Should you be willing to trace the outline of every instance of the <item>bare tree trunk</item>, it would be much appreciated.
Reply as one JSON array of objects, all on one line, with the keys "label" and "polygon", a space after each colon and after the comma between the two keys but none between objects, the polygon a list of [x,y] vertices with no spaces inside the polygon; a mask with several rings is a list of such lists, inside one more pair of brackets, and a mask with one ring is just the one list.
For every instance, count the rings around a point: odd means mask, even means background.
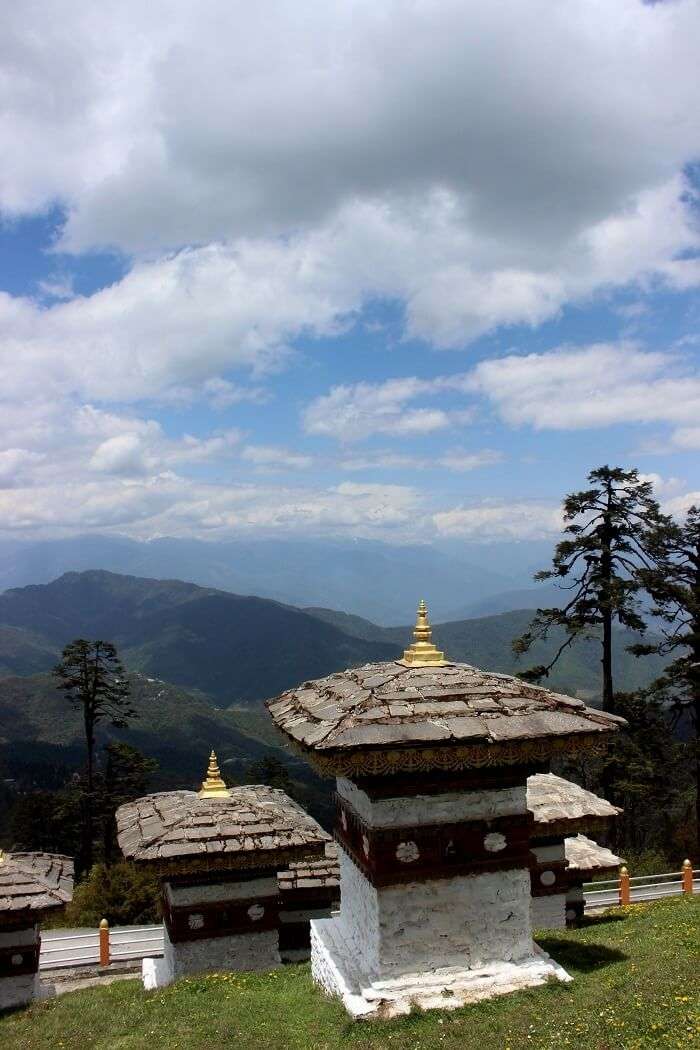
[{"label": "bare tree trunk", "polygon": [[91,868],[93,859],[94,815],[93,811],[94,791],[94,725],[86,707],[84,717],[85,733],[87,753],[87,773],[86,777],[87,785],[84,810],[85,816],[83,831],[83,861],[86,872]]}]

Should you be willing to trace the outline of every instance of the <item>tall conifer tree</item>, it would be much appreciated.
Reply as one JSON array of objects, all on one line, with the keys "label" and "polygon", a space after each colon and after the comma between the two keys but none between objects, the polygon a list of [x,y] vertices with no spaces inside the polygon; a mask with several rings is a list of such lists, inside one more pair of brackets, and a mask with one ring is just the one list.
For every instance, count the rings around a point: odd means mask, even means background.
[{"label": "tall conifer tree", "polygon": [[644,632],[645,624],[638,610],[638,593],[641,588],[640,569],[653,567],[653,554],[645,540],[645,530],[662,519],[649,482],[641,480],[637,471],[603,466],[588,474],[589,488],[569,495],[564,500],[565,539],[556,546],[551,569],[537,572],[535,580],[558,580],[570,596],[561,608],[539,609],[527,631],[512,643],[515,653],[527,653],[535,641],[546,639],[551,629],[558,627],[564,630],[565,638],[548,664],[533,667],[522,675],[536,681],[547,676],[562,654],[579,637],[594,630],[601,632],[602,698],[604,711],[612,711],[614,706],[613,661],[613,626],[615,622],[634,631]]},{"label": "tall conifer tree", "polygon": [[694,754],[694,775],[696,787],[696,824],[697,844],[700,845],[700,540],[700,506],[691,506],[682,525],[665,518],[650,525],[645,537],[645,544],[654,555],[653,563],[641,572],[642,582],[656,603],[652,612],[662,620],[661,641],[655,644],[633,646],[630,650],[639,655],[654,653],[673,656],[662,677],[654,683],[655,690],[663,696],[673,714],[675,723],[686,719],[692,736],[691,746]]},{"label": "tall conifer tree", "polygon": [[114,727],[125,728],[136,714],[130,700],[130,688],[114,644],[100,640],[92,641],[76,639],[64,648],[60,662],[52,672],[59,680],[58,687],[82,713],[87,754],[84,838],[82,864],[88,869],[92,863],[94,830],[95,754],[95,730],[98,723],[107,719]]}]

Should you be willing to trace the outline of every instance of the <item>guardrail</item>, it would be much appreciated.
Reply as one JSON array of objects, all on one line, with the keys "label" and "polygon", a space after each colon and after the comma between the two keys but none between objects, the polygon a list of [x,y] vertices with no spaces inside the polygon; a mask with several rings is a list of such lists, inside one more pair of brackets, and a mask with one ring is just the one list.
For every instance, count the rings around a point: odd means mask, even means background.
[{"label": "guardrail", "polygon": [[84,965],[99,965],[106,966],[112,963],[132,961],[163,954],[164,938],[162,925],[157,925],[109,928],[104,919],[98,931],[91,929],[68,933],[57,929],[42,932],[41,949],[39,963],[40,970],[58,969]]},{"label": "guardrail", "polygon": [[630,876],[626,867],[622,867],[618,878],[587,883],[583,887],[585,910],[589,911],[612,906],[644,902],[687,893],[700,892],[700,869],[693,870],[691,862],[686,859],[680,871],[644,876]]}]

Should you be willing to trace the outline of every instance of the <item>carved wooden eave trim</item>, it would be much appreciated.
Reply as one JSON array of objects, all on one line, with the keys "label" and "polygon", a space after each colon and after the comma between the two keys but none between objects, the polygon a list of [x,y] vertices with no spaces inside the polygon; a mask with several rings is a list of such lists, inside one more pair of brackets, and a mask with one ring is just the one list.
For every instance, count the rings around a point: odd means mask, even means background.
[{"label": "carved wooden eave trim", "polygon": [[549,822],[539,822],[535,819],[532,834],[533,842],[539,844],[553,840],[560,841],[565,838],[579,833],[604,834],[609,831],[617,815],[606,816],[585,814],[577,817],[567,818],[563,817]]},{"label": "carved wooden eave trim", "polygon": [[608,745],[607,735],[595,730],[589,734],[582,733],[572,737],[559,737],[541,738],[509,744],[503,743],[488,745],[462,745],[438,747],[413,747],[387,749],[320,752],[297,744],[294,749],[311,763],[322,776],[340,776],[352,779],[361,776],[390,776],[398,773],[429,772],[433,770],[458,771],[473,768],[497,767],[501,766],[539,764],[572,752],[604,753]]},{"label": "carved wooden eave trim", "polygon": [[190,875],[219,875],[259,869],[276,875],[278,871],[292,863],[306,860],[313,861],[324,859],[325,841],[317,845],[300,846],[266,851],[253,851],[238,855],[229,853],[209,854],[185,854],[177,857],[161,858],[142,858],[135,856],[130,859],[141,867],[147,867],[162,878]]}]

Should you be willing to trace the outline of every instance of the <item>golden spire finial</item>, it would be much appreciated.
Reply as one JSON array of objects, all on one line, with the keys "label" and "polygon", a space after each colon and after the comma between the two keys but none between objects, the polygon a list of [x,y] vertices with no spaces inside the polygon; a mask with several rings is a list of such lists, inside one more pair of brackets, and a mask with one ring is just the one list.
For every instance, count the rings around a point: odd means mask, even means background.
[{"label": "golden spire finial", "polygon": [[410,647],[404,651],[403,660],[406,664],[437,665],[445,664],[444,653],[436,648],[432,641],[432,629],[428,621],[428,613],[425,601],[421,599],[418,607],[416,624],[413,633],[414,641]]},{"label": "golden spire finial", "polygon": [[200,798],[226,798],[230,797],[230,793],[222,779],[215,752],[212,750],[209,760],[206,779],[202,783],[201,789],[198,794]]}]

